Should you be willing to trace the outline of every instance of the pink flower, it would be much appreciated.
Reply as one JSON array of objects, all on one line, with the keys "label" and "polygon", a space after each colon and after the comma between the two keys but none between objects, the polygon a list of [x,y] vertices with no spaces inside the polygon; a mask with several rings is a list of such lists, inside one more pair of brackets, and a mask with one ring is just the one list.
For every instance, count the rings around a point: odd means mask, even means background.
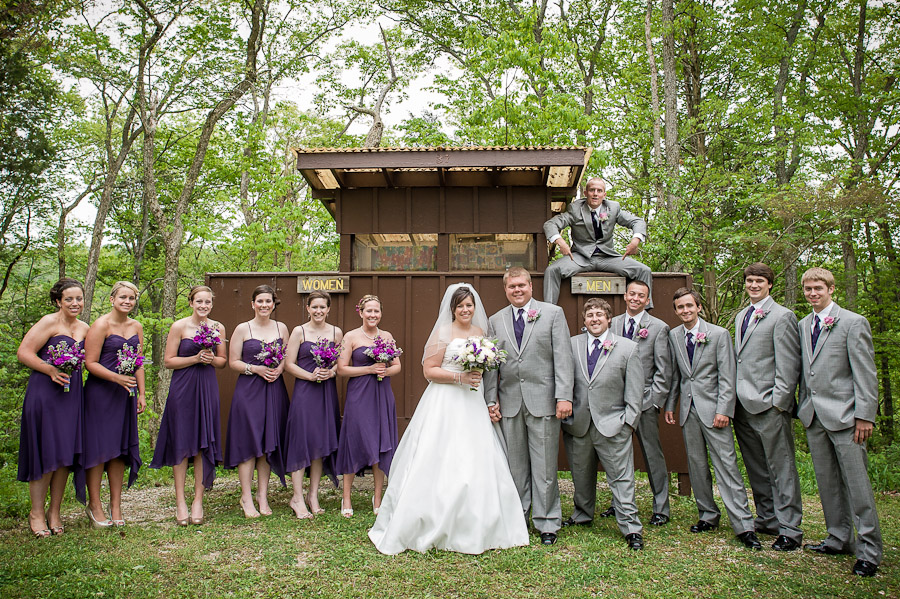
[{"label": "pink flower", "polygon": [[755,310],[753,316],[753,320],[755,321],[759,321],[763,319],[767,316],[768,313],[769,312],[760,308]]},{"label": "pink flower", "polygon": [[534,322],[539,319],[540,315],[539,311],[535,309],[529,309],[526,314],[527,316],[527,322]]},{"label": "pink flower", "polygon": [[707,333],[703,332],[699,332],[696,337],[696,343],[699,344],[705,344],[708,342],[708,338]]},{"label": "pink flower", "polygon": [[823,325],[826,330],[831,330],[839,320],[831,316],[828,316],[823,319]]},{"label": "pink flower", "polygon": [[613,341],[608,339],[603,342],[601,350],[602,354],[605,355],[609,353],[612,350],[616,343]]},{"label": "pink flower", "polygon": [[649,330],[646,328],[642,328],[638,331],[638,335],[640,339],[644,339],[648,338],[649,334]]},{"label": "pink flower", "polygon": [[608,220],[609,216],[607,212],[600,212],[602,213],[598,213],[598,219],[600,222],[604,222]]}]

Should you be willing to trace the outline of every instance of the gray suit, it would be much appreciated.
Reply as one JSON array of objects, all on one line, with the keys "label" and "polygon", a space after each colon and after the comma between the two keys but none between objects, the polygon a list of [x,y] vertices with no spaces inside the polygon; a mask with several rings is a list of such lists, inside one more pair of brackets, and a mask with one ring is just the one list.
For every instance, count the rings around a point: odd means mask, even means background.
[{"label": "gray suit", "polygon": [[615,343],[612,349],[598,359],[592,374],[588,374],[587,360],[589,335],[585,333],[571,338],[572,351],[575,356],[575,374],[573,416],[570,423],[562,423],[563,434],[575,489],[574,508],[572,519],[576,522],[588,522],[592,520],[596,500],[597,458],[602,462],[612,494],[618,525],[623,535],[643,532],[636,505],[632,439],[632,433],[640,414],[643,391],[644,377],[637,345],[625,338],[616,337],[610,330],[606,339]]},{"label": "gray suit", "polygon": [[[798,415],[806,429],[828,533],[825,544],[836,550],[849,551],[855,549],[857,558],[880,564],[883,552],[881,532],[872,489],[867,472],[867,454],[865,446],[853,442],[856,419],[875,422],[878,397],[878,385],[870,325],[864,317],[833,304],[829,315],[836,320],[830,329],[823,326],[814,352],[811,345],[812,313],[799,323],[802,354],[802,375],[798,400]],[[853,525],[857,530],[857,538],[854,544]]]},{"label": "gray suit", "polygon": [[791,414],[800,373],[799,331],[795,314],[768,297],[758,307],[765,313],[761,318],[752,315],[745,334],[741,336],[742,325],[748,312],[755,314],[752,304],[738,313],[735,320],[735,343],[737,358],[736,394],[738,399],[733,424],[752,490],[757,514],[755,528],[774,531],[801,544],[802,505],[799,478],[796,466]]},{"label": "gray suit", "polygon": [[[643,399],[639,421],[635,433],[643,455],[653,496],[653,512],[670,516],[669,491],[669,476],[659,436],[659,410],[665,406],[671,385],[672,365],[668,341],[669,325],[645,312],[635,327],[633,339],[637,344],[644,374]],[[618,335],[624,335],[629,317],[627,313],[614,317],[609,329]],[[647,330],[647,337],[641,337],[640,330]]]},{"label": "gray suit", "polygon": [[666,411],[675,411],[676,397],[680,394],[679,422],[682,427],[688,461],[689,472],[700,519],[717,526],[721,514],[715,502],[708,463],[707,448],[714,468],[719,489],[733,529],[736,534],[755,530],[742,477],[737,465],[733,433],[730,425],[720,428],[712,427],[716,413],[733,418],[735,403],[735,356],[729,333],[724,329],[699,319],[699,333],[706,335],[706,343],[697,342],[692,363],[688,358],[685,342],[685,327],[681,325],[669,332],[670,347],[676,365]]},{"label": "gray suit", "polygon": [[508,359],[499,370],[490,372],[485,378],[485,398],[488,405],[499,403],[502,418],[501,425],[507,445],[510,470],[518,491],[526,517],[531,509],[535,528],[540,532],[557,532],[561,524],[561,510],[557,474],[560,424],[556,417],[557,401],[572,401],[573,369],[569,330],[562,309],[554,305],[532,300],[531,308],[537,310],[540,316],[532,322],[526,322],[521,348],[515,340],[512,307],[506,307],[491,316],[490,323],[500,347],[508,351]]},{"label": "gray suit", "polygon": [[572,257],[563,256],[548,267],[544,275],[544,300],[551,303],[557,303],[561,279],[589,270],[612,272],[624,276],[630,280],[640,280],[652,288],[652,273],[648,267],[630,257],[623,259],[622,254],[616,251],[613,244],[614,232],[616,223],[632,230],[633,235],[646,236],[647,226],[644,220],[621,208],[618,202],[605,199],[601,207],[608,213],[608,219],[600,224],[602,235],[598,238],[595,233],[589,207],[585,199],[572,201],[565,211],[546,221],[543,227],[545,236],[549,239],[561,233],[566,227],[570,227],[572,242]]}]

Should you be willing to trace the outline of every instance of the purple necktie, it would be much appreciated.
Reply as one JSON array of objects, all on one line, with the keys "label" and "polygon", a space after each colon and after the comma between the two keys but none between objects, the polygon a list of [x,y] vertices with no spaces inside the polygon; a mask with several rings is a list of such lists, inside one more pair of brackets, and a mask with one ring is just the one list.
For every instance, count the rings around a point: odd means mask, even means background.
[{"label": "purple necktie", "polygon": [[525,326],[524,318],[523,317],[524,309],[519,308],[517,317],[514,321],[514,331],[518,347],[521,347]]},{"label": "purple necktie", "polygon": [[593,349],[588,356],[587,360],[588,372],[589,376],[592,376],[595,367],[598,360],[600,356],[600,343],[599,339],[594,339],[593,345]]},{"label": "purple necktie", "polygon": [[633,339],[633,335],[635,330],[635,322],[634,318],[629,318],[630,325],[628,329],[628,330],[624,332],[624,336],[629,339]]},{"label": "purple necktie", "polygon": [[753,313],[754,313],[753,306],[749,306],[745,315],[741,329],[741,341],[743,341]]},{"label": "purple necktie", "polygon": [[687,332],[686,336],[687,340],[686,343],[686,347],[690,363],[692,364],[694,353],[695,345],[693,341],[693,335],[691,332]]},{"label": "purple necktie", "polygon": [[818,339],[821,332],[820,323],[820,319],[817,314],[814,318],[814,326],[811,339],[812,345],[812,350],[815,351]]}]

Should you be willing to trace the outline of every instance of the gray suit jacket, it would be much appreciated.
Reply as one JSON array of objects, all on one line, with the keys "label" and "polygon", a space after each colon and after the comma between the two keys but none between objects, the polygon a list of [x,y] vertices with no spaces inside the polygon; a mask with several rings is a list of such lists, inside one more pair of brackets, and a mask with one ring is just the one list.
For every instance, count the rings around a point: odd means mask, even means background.
[{"label": "gray suit jacket", "polygon": [[[636,325],[633,340],[638,346],[641,361],[645,378],[644,382],[642,411],[652,407],[661,408],[665,406],[668,397],[671,384],[672,361],[668,341],[669,326],[661,320],[644,311],[641,321]],[[614,317],[611,322],[610,330],[617,335],[624,335],[624,327],[628,318],[627,313]],[[648,334],[646,338],[639,337],[640,329],[646,329]]]},{"label": "gray suit jacket", "polygon": [[720,414],[733,419],[736,399],[734,387],[735,377],[735,356],[730,334],[724,328],[708,323],[700,318],[699,334],[706,333],[707,343],[696,342],[693,363],[689,363],[685,341],[685,329],[682,324],[669,332],[670,348],[675,361],[672,384],[665,411],[674,411],[677,397],[680,392],[680,408],[679,423],[683,426],[693,404],[702,423],[712,429],[715,414]]},{"label": "gray suit jacket", "polygon": [[818,417],[823,426],[830,431],[840,431],[855,426],[855,418],[875,423],[878,400],[878,383],[870,325],[867,318],[833,304],[829,315],[835,319],[833,326],[829,329],[823,326],[814,353],[811,346],[812,313],[799,322],[802,353],[802,375],[798,397],[798,416],[806,428],[810,426],[814,416]]},{"label": "gray suit jacket", "polygon": [[767,312],[762,319],[751,318],[745,337],[741,339],[740,330],[746,313],[752,306],[738,312],[735,321],[735,344],[737,359],[736,382],[736,395],[743,408],[753,415],[775,407],[783,411],[791,411],[794,406],[796,389],[800,375],[800,345],[797,319],[793,312],[775,302],[773,298],[767,297],[759,308]]},{"label": "gray suit jacket", "polygon": [[496,371],[491,371],[485,378],[485,399],[488,405],[499,403],[502,417],[512,417],[518,414],[524,402],[532,416],[542,417],[556,414],[556,402],[564,400],[572,401],[573,385],[573,362],[568,326],[562,309],[555,305],[532,300],[532,309],[538,310],[539,318],[532,322],[526,320],[521,349],[516,343],[513,322],[514,315],[511,307],[507,306],[490,317],[491,327],[499,342],[499,347],[508,351],[507,361]]},{"label": "gray suit jacket", "polygon": [[563,431],[573,436],[582,437],[587,433],[591,420],[602,435],[609,438],[618,434],[626,424],[633,429],[641,411],[644,377],[637,344],[623,337],[615,336],[611,330],[607,338],[616,343],[606,355],[601,354],[592,374],[588,375],[587,360],[589,336],[585,333],[570,338],[575,361],[573,416],[570,424],[563,423]]},{"label": "gray suit jacket", "polygon": [[617,252],[613,245],[613,233],[617,223],[631,229],[633,234],[646,236],[647,226],[645,220],[621,208],[618,202],[607,200],[603,203],[610,217],[600,224],[602,235],[598,240],[595,234],[588,204],[584,199],[571,202],[565,212],[557,215],[545,222],[543,228],[545,236],[549,239],[558,234],[567,227],[571,227],[572,247],[572,258],[580,267],[587,267],[596,248],[606,257],[620,257],[621,253]]}]

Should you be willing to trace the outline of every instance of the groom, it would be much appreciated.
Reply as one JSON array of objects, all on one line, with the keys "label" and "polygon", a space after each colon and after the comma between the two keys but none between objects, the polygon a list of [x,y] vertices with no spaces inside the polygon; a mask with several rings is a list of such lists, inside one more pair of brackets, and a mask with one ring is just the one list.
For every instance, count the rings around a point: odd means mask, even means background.
[{"label": "groom", "polygon": [[499,421],[507,444],[509,467],[521,500],[527,522],[529,509],[543,545],[554,545],[561,522],[561,510],[557,473],[557,460],[559,448],[560,420],[571,416],[574,366],[569,332],[563,310],[557,306],[533,300],[531,276],[523,267],[512,267],[503,276],[505,292],[510,304],[491,316],[490,324],[499,341],[499,346],[508,352],[506,363],[497,371],[492,371],[485,379],[485,398],[493,421]]}]

